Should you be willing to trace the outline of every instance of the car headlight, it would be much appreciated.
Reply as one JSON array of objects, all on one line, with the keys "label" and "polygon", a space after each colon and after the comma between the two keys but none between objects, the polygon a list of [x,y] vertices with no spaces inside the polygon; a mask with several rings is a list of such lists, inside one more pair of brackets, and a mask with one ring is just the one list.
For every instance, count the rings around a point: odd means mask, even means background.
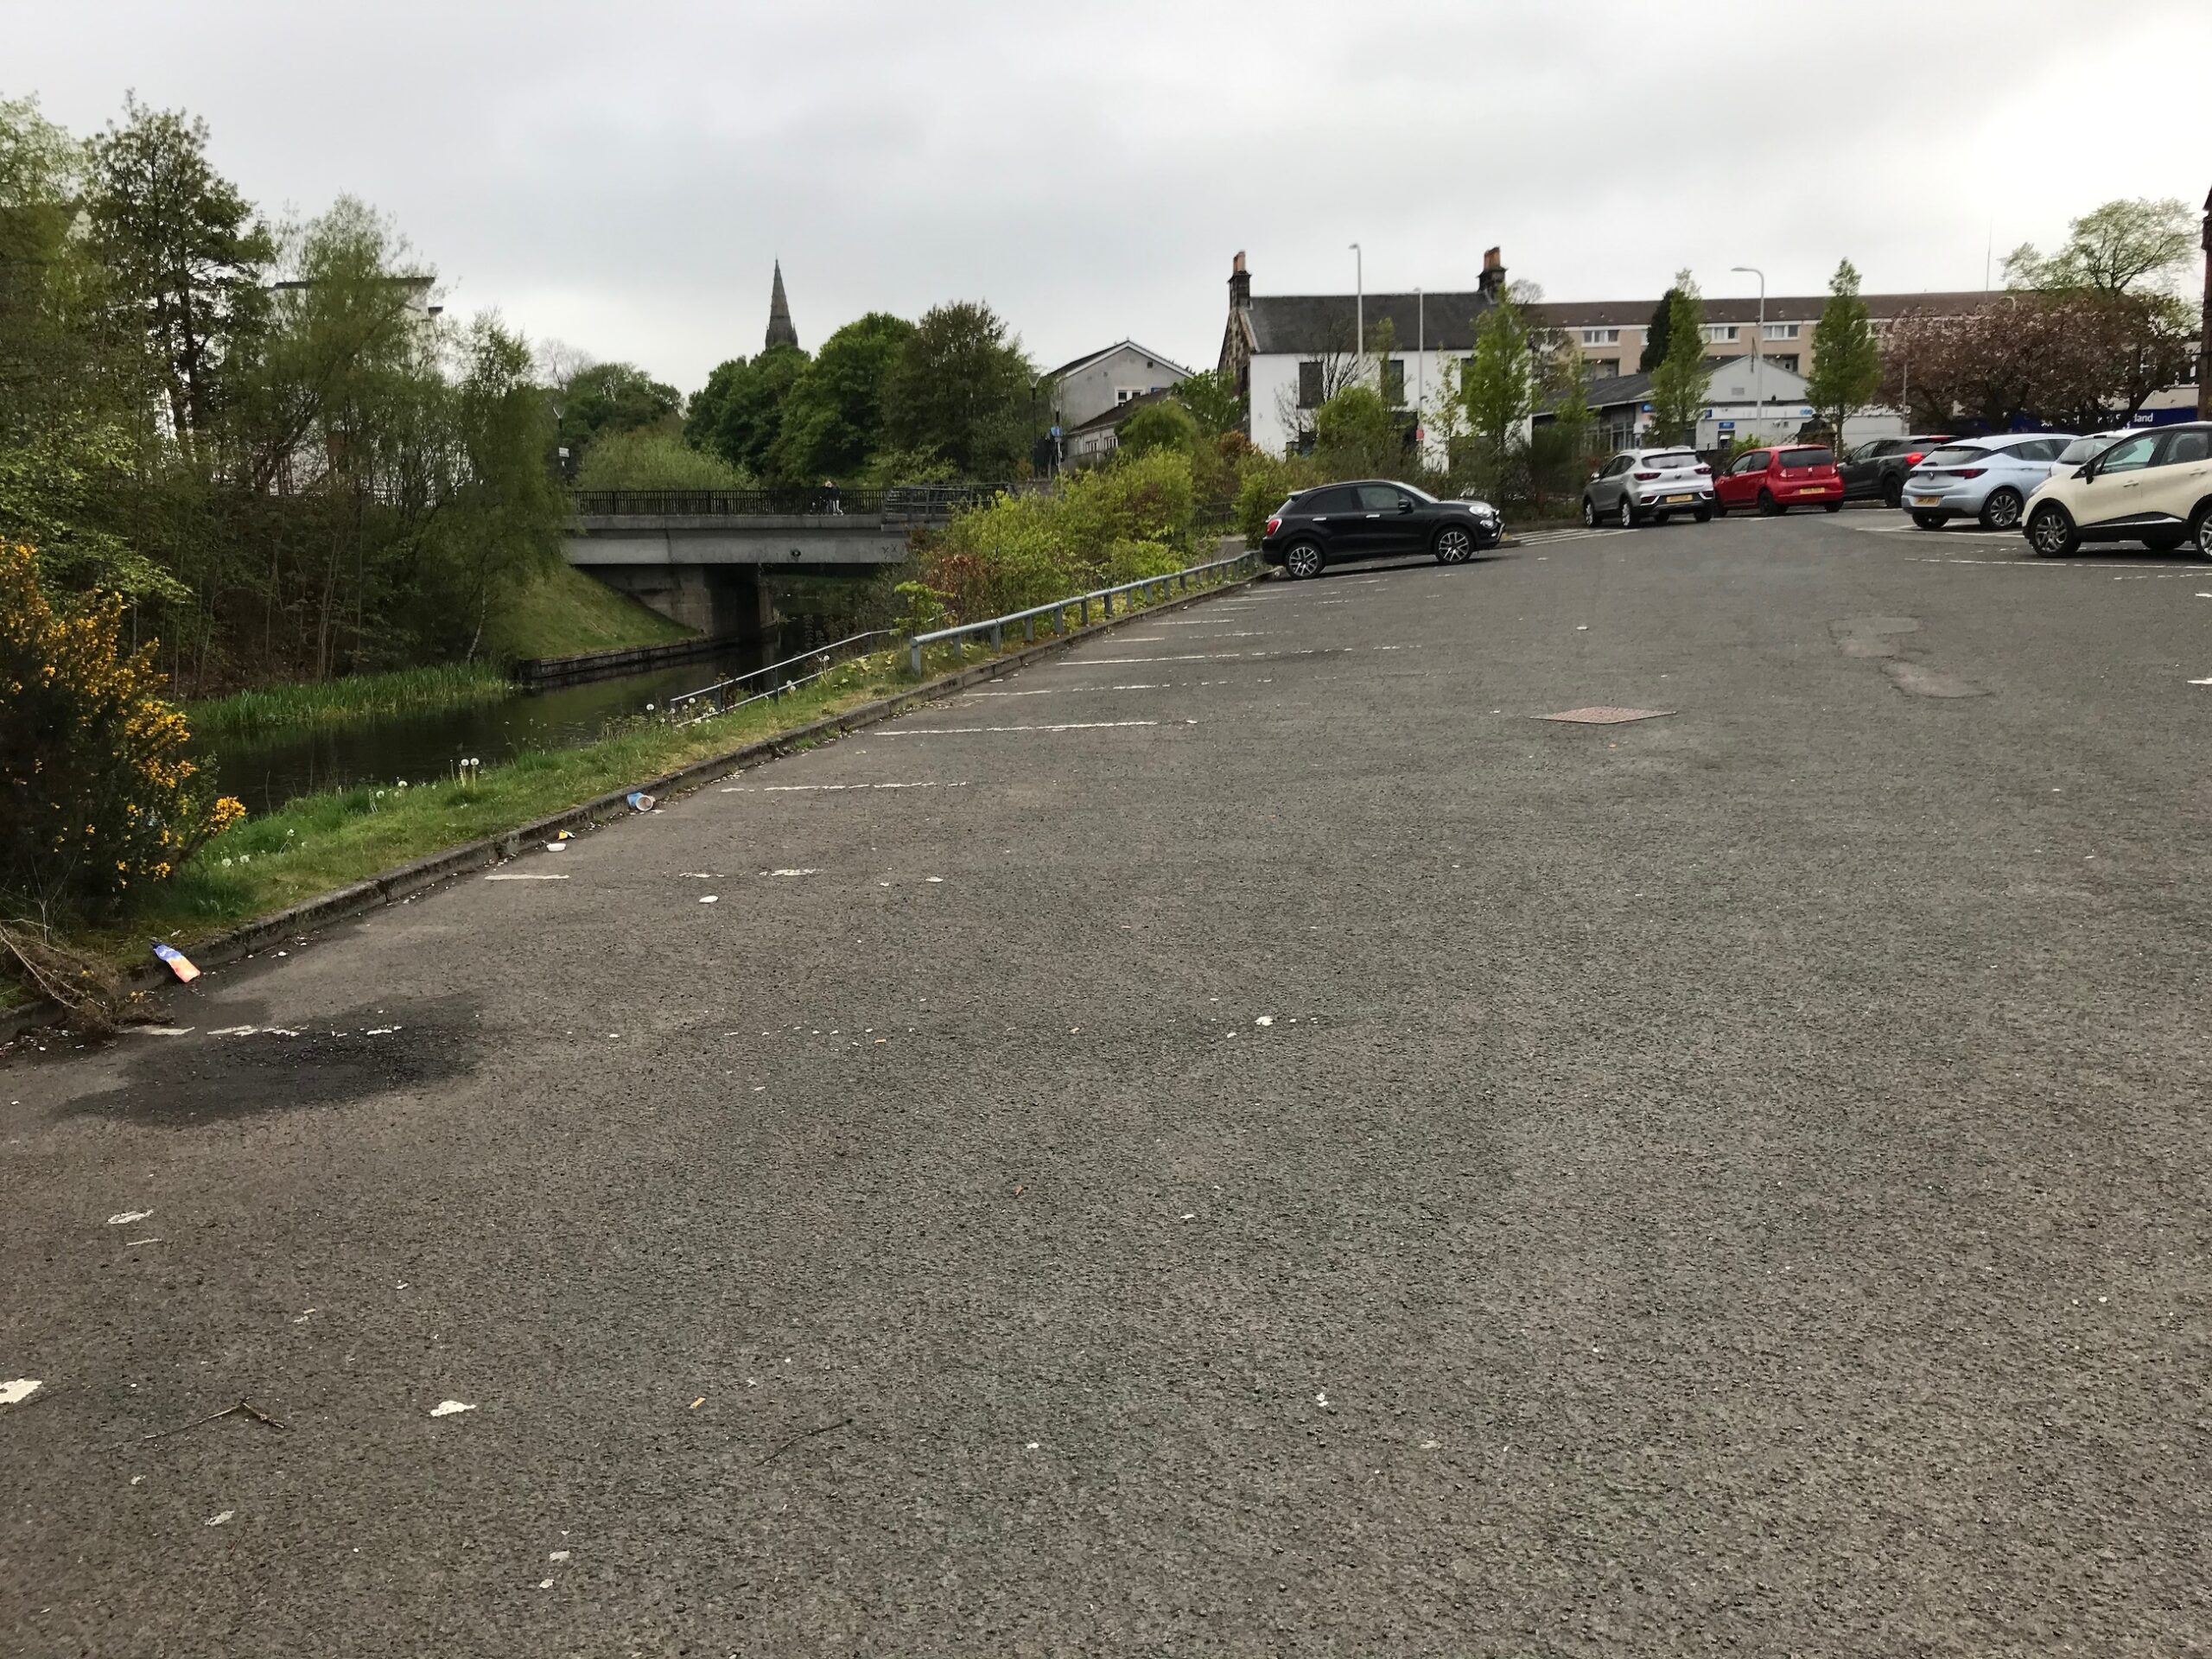
[{"label": "car headlight", "polygon": [[1500,515],[1497,508],[1485,501],[1476,500],[1466,503],[1471,513],[1479,518],[1497,519]]}]

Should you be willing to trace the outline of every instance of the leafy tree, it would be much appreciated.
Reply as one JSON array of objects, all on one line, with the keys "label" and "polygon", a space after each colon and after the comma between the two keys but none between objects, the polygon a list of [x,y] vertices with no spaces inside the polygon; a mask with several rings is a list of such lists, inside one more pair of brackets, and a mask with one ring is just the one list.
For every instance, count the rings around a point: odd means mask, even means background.
[{"label": "leafy tree", "polygon": [[710,414],[695,408],[695,413],[710,420],[705,448],[741,470],[760,477],[767,473],[771,452],[782,432],[785,402],[810,360],[800,347],[779,344],[764,350],[751,360],[734,359],[718,367],[696,404],[705,401]]},{"label": "leafy tree", "polygon": [[1386,404],[1379,392],[1366,384],[1356,384],[1344,388],[1316,410],[1314,461],[1325,475],[1333,478],[1386,477],[1404,470],[1410,430],[1407,417]]},{"label": "leafy tree", "polygon": [[1659,442],[1669,443],[1688,442],[1707,398],[1712,375],[1706,365],[1701,329],[1701,296],[1688,270],[1678,271],[1675,286],[1669,290],[1668,347],[1665,354],[1650,372],[1654,429]]},{"label": "leafy tree", "polygon": [[1033,369],[1020,346],[988,304],[958,301],[934,308],[925,315],[892,365],[883,391],[886,435],[893,447],[940,454],[968,477],[1014,477],[1026,463],[1036,420]]},{"label": "leafy tree", "polygon": [[1678,289],[1671,287],[1657,303],[1647,326],[1644,342],[1637,365],[1637,372],[1650,372],[1665,359],[1671,338],[1674,314],[1672,307]]},{"label": "leafy tree", "polygon": [[141,105],[128,99],[123,124],[111,125],[92,145],[86,215],[115,307],[143,333],[168,406],[171,432],[181,444],[214,421],[228,348],[257,331],[266,303],[263,276],[275,253],[275,240],[235,186],[215,172],[206,154],[208,133],[205,122]]},{"label": "leafy tree", "polygon": [[781,407],[778,432],[767,452],[769,474],[781,480],[810,481],[857,474],[883,442],[884,387],[892,365],[914,330],[912,325],[887,313],[872,312],[834,332],[794,378]]},{"label": "leafy tree", "polygon": [[1860,274],[1847,258],[1840,261],[1831,280],[1830,295],[1815,329],[1811,343],[1813,362],[1807,385],[1808,401],[1826,422],[1837,444],[1842,442],[1847,420],[1875,400],[1882,378],[1881,353],[1872,329],[1866,304],[1859,296]]},{"label": "leafy tree", "polygon": [[682,395],[672,386],[652,379],[645,371],[630,363],[594,363],[576,370],[556,391],[556,442],[569,450],[572,464],[579,461],[594,440],[603,434],[630,431],[668,423],[683,407]]},{"label": "leafy tree", "polygon": [[1944,424],[1962,415],[2001,429],[2025,418],[2091,429],[2136,411],[2151,393],[2185,373],[2195,347],[2190,334],[2171,328],[2160,296],[2082,289],[1996,296],[1980,311],[1962,318],[1905,318],[1885,345],[1883,397],[1898,402],[1909,389],[1912,412],[1920,424]]},{"label": "leafy tree", "polygon": [[1244,400],[1237,390],[1235,376],[1217,370],[1195,373],[1177,383],[1172,392],[1173,398],[1191,414],[1201,435],[1210,438],[1243,429],[1245,419]]},{"label": "leafy tree", "polygon": [[1127,417],[1118,430],[1118,454],[1133,458],[1163,449],[1192,456],[1201,440],[1200,426],[1195,416],[1177,399],[1165,398],[1142,407]]},{"label": "leafy tree", "polygon": [[1473,440],[1478,483],[1489,493],[1500,495],[1508,461],[1521,441],[1522,426],[1533,410],[1535,388],[1530,336],[1519,308],[1508,299],[1495,305],[1478,318],[1474,349],[1459,374],[1459,391],[1468,414]]},{"label": "leafy tree", "polygon": [[2198,226],[2187,205],[2176,199],[2112,200],[2071,221],[2068,241],[2049,258],[2030,244],[2023,244],[2006,257],[2005,270],[2008,284],[2037,289],[2092,289],[2115,295],[2148,289],[2171,289],[2176,271],[2192,258],[2198,245]]}]

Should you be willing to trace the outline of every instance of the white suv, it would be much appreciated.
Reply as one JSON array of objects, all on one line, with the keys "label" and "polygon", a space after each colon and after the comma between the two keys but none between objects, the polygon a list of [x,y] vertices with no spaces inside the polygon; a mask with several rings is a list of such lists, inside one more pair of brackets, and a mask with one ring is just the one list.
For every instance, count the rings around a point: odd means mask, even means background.
[{"label": "white suv", "polygon": [[2037,554],[2064,557],[2085,541],[2133,540],[2156,552],[2171,551],[2190,541],[2200,553],[2212,558],[2212,423],[2190,423],[2143,431],[2112,444],[2079,467],[2058,471],[2029,499],[2024,534]]},{"label": "white suv", "polygon": [[1627,529],[1647,521],[1664,524],[1672,512],[1688,512],[1700,523],[1713,518],[1715,496],[1712,469],[1688,448],[1618,452],[1589,480],[1582,499],[1582,515],[1586,525],[1611,522]]}]

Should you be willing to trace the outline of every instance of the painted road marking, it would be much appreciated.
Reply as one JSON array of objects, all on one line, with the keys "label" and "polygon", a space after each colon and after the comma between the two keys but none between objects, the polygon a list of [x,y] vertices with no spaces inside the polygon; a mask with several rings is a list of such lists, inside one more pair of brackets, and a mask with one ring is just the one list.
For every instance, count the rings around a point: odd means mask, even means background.
[{"label": "painted road marking", "polygon": [[[988,727],[887,728],[887,735],[938,734],[966,734],[1026,732],[1052,733],[1079,730],[1159,726],[1161,722],[1155,720],[1125,720],[1117,721]],[[1196,724],[1196,721],[1185,721],[1184,724]]]},{"label": "painted road marking", "polygon": [[2018,569],[2069,569],[2112,571],[2116,569],[2152,571],[2169,579],[2201,579],[2202,569],[2175,569],[2168,566],[2133,563],[2121,563],[2113,562],[1967,558],[1963,557],[1916,557],[1909,562],[1945,564],[1990,566]]},{"label": "painted road marking", "polygon": [[484,880],[496,881],[518,880],[561,880],[569,879],[566,874],[542,873],[497,872],[485,875]]},{"label": "painted road marking", "polygon": [[1120,665],[1181,662],[1229,660],[1271,660],[1325,655],[1347,655],[1362,649],[1378,651],[1416,650],[1422,648],[1418,643],[1360,647],[1321,647],[1287,651],[1251,651],[1113,658],[1083,658],[1066,659],[1052,665],[1063,668],[1102,665]]},{"label": "painted road marking", "polygon": [[968,780],[940,781],[926,781],[724,787],[720,792],[834,792],[856,791],[919,789],[968,786]]}]

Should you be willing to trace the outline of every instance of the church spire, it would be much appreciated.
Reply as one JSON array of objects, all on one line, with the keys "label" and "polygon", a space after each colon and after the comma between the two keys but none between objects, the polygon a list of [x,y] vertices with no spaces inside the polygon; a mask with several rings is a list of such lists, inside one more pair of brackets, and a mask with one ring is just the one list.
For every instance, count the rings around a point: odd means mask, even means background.
[{"label": "church spire", "polygon": [[779,259],[775,264],[772,292],[771,308],[765,341],[766,347],[772,348],[780,345],[797,347],[799,342],[791,317]]}]

